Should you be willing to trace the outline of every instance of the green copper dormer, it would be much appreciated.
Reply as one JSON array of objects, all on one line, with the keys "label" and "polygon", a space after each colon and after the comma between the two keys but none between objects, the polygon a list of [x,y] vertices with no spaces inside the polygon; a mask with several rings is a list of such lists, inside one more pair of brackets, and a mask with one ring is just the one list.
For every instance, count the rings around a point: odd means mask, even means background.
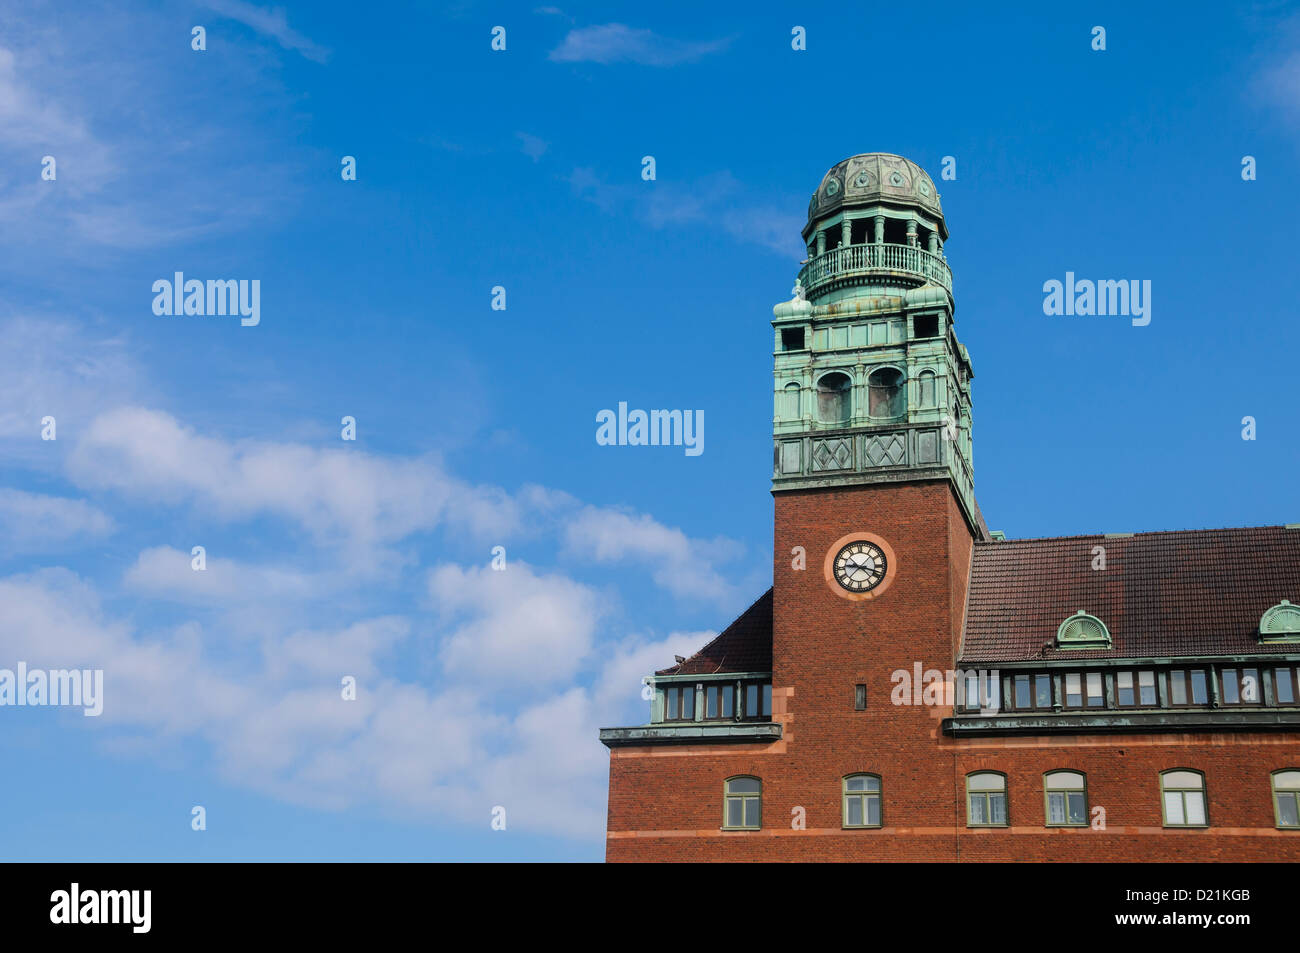
[{"label": "green copper dormer", "polygon": [[934,181],[919,166],[898,155],[872,153],[850,157],[828,170],[814,194],[802,235],[809,254],[792,290],[793,298],[774,307],[774,491],[946,478],[951,481],[973,527],[980,525],[974,504],[971,431],[971,360],[955,333],[952,277],[943,249],[949,233]]}]

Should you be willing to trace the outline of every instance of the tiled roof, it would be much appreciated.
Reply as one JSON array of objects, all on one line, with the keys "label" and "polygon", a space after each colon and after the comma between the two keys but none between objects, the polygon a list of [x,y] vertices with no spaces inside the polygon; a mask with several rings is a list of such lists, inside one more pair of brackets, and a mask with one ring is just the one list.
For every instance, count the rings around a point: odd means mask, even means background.
[{"label": "tiled roof", "polygon": [[678,665],[656,672],[657,675],[703,674],[734,672],[770,672],[772,668],[772,590],[770,589],[722,632],[699,651]]},{"label": "tiled roof", "polygon": [[[1300,645],[1263,645],[1257,638],[1261,614],[1284,599],[1300,604],[1300,529],[1268,527],[1141,533],[1130,537],[1078,536],[977,543],[974,549],[961,661],[971,663],[1060,658],[1209,656],[1300,651]],[[1080,609],[1100,618],[1110,630],[1112,647],[1098,650],[1057,650],[1054,639],[1061,621]],[[1104,547],[1106,569],[1092,569],[1096,545]]]}]

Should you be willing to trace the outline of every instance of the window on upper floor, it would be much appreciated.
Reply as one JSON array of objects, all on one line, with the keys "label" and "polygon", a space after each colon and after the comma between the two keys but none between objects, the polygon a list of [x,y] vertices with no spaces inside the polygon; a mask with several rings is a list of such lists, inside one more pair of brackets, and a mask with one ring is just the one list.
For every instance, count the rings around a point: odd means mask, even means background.
[{"label": "window on upper floor", "polygon": [[1272,773],[1272,784],[1276,824],[1277,828],[1300,829],[1300,769],[1284,769]]},{"label": "window on upper floor", "polygon": [[1264,702],[1259,670],[1253,667],[1239,668],[1233,667],[1220,669],[1220,690],[1221,702],[1226,706],[1260,705]]},{"label": "window on upper floor", "polygon": [[1156,707],[1158,703],[1155,672],[1151,670],[1138,670],[1116,672],[1116,707]]},{"label": "window on upper floor", "polygon": [[1169,703],[1171,707],[1186,707],[1208,705],[1208,677],[1205,669],[1176,669],[1170,671],[1168,675],[1169,683]]},{"label": "window on upper floor", "polygon": [[1047,773],[1044,777],[1045,815],[1047,826],[1088,826],[1088,815],[1085,775],[1079,772],[1062,770]]},{"label": "window on upper floor", "polygon": [[742,686],[740,717],[745,720],[756,720],[769,718],[771,714],[771,683],[745,682]]},{"label": "window on upper floor", "polygon": [[1052,680],[1049,674],[1017,674],[1013,676],[1012,687],[1013,705],[1018,710],[1040,710],[1052,708]]},{"label": "window on upper floor", "polygon": [[734,704],[735,688],[733,684],[708,684],[704,686],[705,709],[704,715],[705,719],[733,719],[735,714]]},{"label": "window on upper floor", "polygon": [[833,372],[825,375],[818,380],[816,391],[817,395],[818,419],[825,423],[846,424],[851,418],[851,381],[845,373]]},{"label": "window on upper floor", "polygon": [[843,806],[842,826],[846,828],[864,828],[881,826],[881,782],[878,776],[870,774],[857,774],[844,777],[842,783]]},{"label": "window on upper floor", "polygon": [[1096,708],[1105,706],[1103,675],[1099,672],[1088,672],[1086,673],[1066,673],[1063,680],[1064,707],[1069,708],[1079,708],[1083,707]]},{"label": "window on upper floor", "polygon": [[969,827],[1008,826],[1008,817],[1005,775],[994,772],[977,772],[967,775],[967,821]]},{"label": "window on upper floor", "polygon": [[906,410],[906,391],[904,374],[896,368],[887,367],[874,370],[868,378],[869,402],[869,414],[872,418],[893,419],[904,417]]},{"label": "window on upper floor", "polygon": [[694,686],[686,685],[666,687],[664,691],[664,721],[695,720],[695,691]]},{"label": "window on upper floor", "polygon": [[724,783],[724,803],[723,830],[756,830],[761,828],[761,780],[755,777],[742,776],[727,779]]},{"label": "window on upper floor", "polygon": [[1163,822],[1165,827],[1208,827],[1204,776],[1200,772],[1186,769],[1176,769],[1163,772],[1160,776],[1161,784]]},{"label": "window on upper floor", "polygon": [[1297,691],[1296,668],[1292,666],[1276,667],[1273,672],[1274,680],[1274,697],[1278,705],[1288,706],[1296,704]]},{"label": "window on upper floor", "polygon": [[964,711],[996,710],[1000,708],[1000,679],[995,671],[985,670],[972,670],[962,673],[960,707]]}]

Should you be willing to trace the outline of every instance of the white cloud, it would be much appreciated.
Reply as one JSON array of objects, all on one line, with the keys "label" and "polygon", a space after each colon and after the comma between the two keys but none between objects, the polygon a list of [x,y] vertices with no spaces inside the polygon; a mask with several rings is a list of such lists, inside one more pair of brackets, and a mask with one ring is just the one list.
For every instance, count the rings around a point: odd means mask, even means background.
[{"label": "white cloud", "polygon": [[191,553],[164,546],[144,550],[125,574],[124,583],[129,588],[149,596],[181,603],[230,607],[245,603],[300,602],[324,596],[342,584],[342,580],[332,574],[313,575],[274,566],[255,566],[205,553],[205,569],[193,569]]},{"label": "white cloud", "polygon": [[[511,828],[597,839],[603,834],[605,752],[594,734],[601,718],[587,690],[572,683],[572,668],[536,703],[513,712],[496,711],[494,704],[512,700],[493,688],[478,692],[460,683],[430,688],[384,676],[379,662],[408,632],[407,622],[397,617],[370,619],[331,632],[292,632],[272,646],[261,661],[216,659],[213,649],[219,638],[191,624],[167,633],[138,631],[131,623],[106,616],[92,587],[64,569],[0,579],[0,665],[25,661],[32,667],[96,667],[104,669],[104,709],[99,719],[76,719],[77,727],[97,732],[110,747],[129,739],[131,753],[162,758],[177,744],[205,743],[221,776],[248,788],[294,803],[337,811],[371,803],[421,819],[488,825],[493,806],[506,806]],[[358,675],[357,701],[342,700],[339,673]]]},{"label": "white cloud", "polygon": [[668,527],[644,514],[637,515],[618,509],[586,506],[567,521],[564,529],[566,546],[572,551],[602,562],[639,561],[653,565],[653,581],[675,595],[723,602],[734,601],[739,595],[734,586],[714,568],[714,563],[735,558],[742,551],[738,543],[724,539],[708,541],[691,538],[679,529]]},{"label": "white cloud", "polygon": [[726,48],[730,41],[726,39],[700,42],[691,42],[665,37],[647,29],[637,29],[617,22],[574,29],[569,32],[559,46],[549,54],[551,60],[561,62],[592,62],[607,64],[624,62],[663,67],[694,61]]},{"label": "white cloud", "polygon": [[450,477],[431,459],[382,458],[354,449],[324,449],[301,445],[249,441],[238,443],[198,434],[166,413],[133,406],[109,411],[92,421],[69,458],[71,476],[80,484],[173,503],[193,501],[230,520],[270,514],[295,521],[321,541],[345,544],[363,550],[450,522],[477,535],[501,535],[519,523],[516,506],[507,494],[494,488],[470,486]]},{"label": "white cloud", "polygon": [[500,681],[541,683],[576,672],[591,649],[602,606],[595,591],[560,574],[539,574],[522,561],[512,560],[501,572],[486,566],[465,569],[451,564],[438,566],[429,572],[429,592],[441,620],[455,624],[441,651],[444,665],[451,674]]},{"label": "white cloud", "polygon": [[610,718],[626,717],[630,712],[639,721],[648,720],[649,700],[643,697],[643,678],[660,669],[671,667],[674,656],[690,657],[718,634],[712,630],[695,632],[674,632],[661,641],[646,642],[639,638],[630,638],[617,645],[608,647],[603,653],[606,659],[599,676],[593,685],[593,698],[598,711]]},{"label": "white cloud", "polygon": [[0,551],[15,552],[36,552],[52,550],[73,542],[102,537],[113,531],[114,522],[108,515],[85,501],[50,496],[0,487]]}]

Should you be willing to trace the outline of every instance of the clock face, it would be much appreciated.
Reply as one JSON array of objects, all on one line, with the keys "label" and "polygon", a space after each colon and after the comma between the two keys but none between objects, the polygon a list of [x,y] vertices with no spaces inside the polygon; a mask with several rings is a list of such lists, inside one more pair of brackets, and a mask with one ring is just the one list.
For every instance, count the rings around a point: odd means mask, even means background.
[{"label": "clock face", "polygon": [[858,540],[853,541],[842,547],[836,555],[833,564],[834,577],[841,587],[853,593],[864,593],[875,589],[885,578],[887,570],[886,556],[879,546],[869,541]]}]

